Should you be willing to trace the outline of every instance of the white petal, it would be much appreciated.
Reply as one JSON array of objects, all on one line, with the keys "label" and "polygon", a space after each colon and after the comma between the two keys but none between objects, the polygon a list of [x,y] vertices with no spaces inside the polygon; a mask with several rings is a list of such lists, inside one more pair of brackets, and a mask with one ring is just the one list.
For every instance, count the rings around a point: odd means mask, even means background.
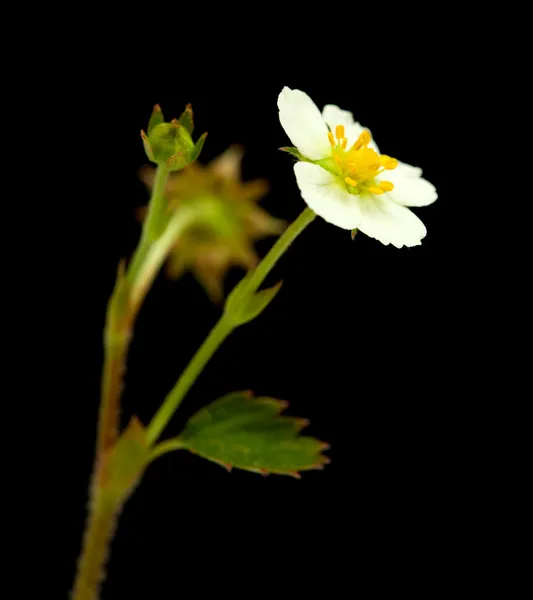
[{"label": "white petal", "polygon": [[385,195],[373,196],[368,195],[361,198],[360,205],[362,212],[362,219],[358,228],[362,232],[386,245],[391,244],[398,248],[405,246],[411,247],[420,244],[426,233],[426,229],[421,220],[408,209],[393,202]]},{"label": "white petal", "polygon": [[358,227],[361,219],[361,211],[359,203],[360,198],[349,193],[339,179],[327,171],[317,165],[303,162],[297,162],[294,167],[296,178],[303,199],[314,212],[325,220],[344,229],[353,229]]},{"label": "white petal", "polygon": [[322,114],[325,121],[331,131],[334,132],[337,125],[342,125],[347,128],[354,124],[353,114],[351,112],[341,109],[335,105],[328,104],[324,108]]},{"label": "white petal", "polygon": [[438,195],[435,186],[423,178],[410,175],[405,176],[404,172],[396,173],[397,168],[392,171],[384,171],[377,179],[389,181],[394,184],[394,189],[388,193],[389,198],[400,205],[407,206],[420,207],[430,205],[437,199]]},{"label": "white petal", "polygon": [[328,130],[320,111],[308,95],[299,90],[292,90],[288,87],[284,87],[278,98],[279,117],[282,126],[294,145],[298,148],[301,154],[313,160],[324,158],[332,153],[328,138]]},{"label": "white petal", "polygon": [[392,172],[397,175],[401,174],[402,177],[420,177],[422,174],[422,169],[408,164],[400,161],[397,167]]},{"label": "white petal", "polygon": [[[330,129],[335,135],[335,129],[337,125],[343,125],[345,128],[345,135],[348,141],[347,146],[348,148],[354,144],[365,128],[358,122],[354,122],[353,114],[348,111],[340,109],[338,106],[329,104],[324,107],[323,112],[323,117]],[[373,139],[368,146],[379,154],[379,149]]]}]

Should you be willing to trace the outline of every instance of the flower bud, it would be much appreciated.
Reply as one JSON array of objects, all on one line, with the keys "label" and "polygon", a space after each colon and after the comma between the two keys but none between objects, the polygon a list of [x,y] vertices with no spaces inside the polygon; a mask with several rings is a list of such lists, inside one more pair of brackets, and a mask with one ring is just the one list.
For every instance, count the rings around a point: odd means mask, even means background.
[{"label": "flower bud", "polygon": [[151,162],[166,166],[169,171],[179,171],[196,160],[201,152],[207,133],[204,133],[195,144],[191,136],[193,126],[192,107],[188,105],[179,120],[174,119],[170,122],[165,122],[160,106],[155,105],[148,127],[148,134],[141,130],[141,135],[147,156]]}]

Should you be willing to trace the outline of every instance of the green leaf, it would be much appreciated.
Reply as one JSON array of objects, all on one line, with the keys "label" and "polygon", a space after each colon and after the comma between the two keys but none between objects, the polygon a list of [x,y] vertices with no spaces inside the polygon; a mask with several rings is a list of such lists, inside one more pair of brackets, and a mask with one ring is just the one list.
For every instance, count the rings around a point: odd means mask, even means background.
[{"label": "green leaf", "polygon": [[298,160],[303,161],[309,162],[308,159],[301,154],[296,147],[281,147],[280,150],[290,154],[297,158]]},{"label": "green leaf", "polygon": [[250,393],[236,392],[223,397],[201,410],[190,419],[178,440],[189,451],[221,465],[230,470],[234,467],[263,474],[274,473],[299,477],[299,472],[314,469],[322,469],[330,460],[320,452],[330,446],[314,438],[299,435],[300,430],[309,424],[307,420],[290,417],[283,417],[279,414],[288,404],[271,398],[253,398]]},{"label": "green leaf", "polygon": [[112,502],[122,501],[128,496],[139,481],[150,458],[150,452],[145,433],[145,429],[139,420],[134,416],[107,457],[104,471],[105,475],[103,480],[102,491],[106,499]]},{"label": "green leaf", "polygon": [[194,128],[193,113],[191,104],[188,104],[179,119],[179,123],[186,129],[188,133],[192,135]]},{"label": "green leaf", "polygon": [[147,130],[148,137],[150,135],[154,127],[164,122],[164,117],[161,109],[159,105],[160,104],[156,104],[153,109],[149,122]]}]

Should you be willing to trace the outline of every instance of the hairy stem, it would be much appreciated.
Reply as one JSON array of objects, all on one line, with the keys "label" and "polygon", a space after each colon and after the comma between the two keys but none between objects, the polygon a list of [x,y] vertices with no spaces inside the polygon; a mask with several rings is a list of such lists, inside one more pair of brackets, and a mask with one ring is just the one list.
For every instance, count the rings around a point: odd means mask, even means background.
[{"label": "hairy stem", "polygon": [[101,585],[105,577],[105,565],[109,552],[109,547],[115,531],[120,506],[106,505],[90,506],[87,524],[84,535],[83,550],[78,563],[78,571],[71,597],[74,600],[97,600],[99,596]]},{"label": "hairy stem", "polygon": [[133,324],[139,308],[159,269],[176,238],[190,221],[189,215],[176,216],[171,222],[172,228],[169,235],[164,234],[158,239],[154,239],[150,232],[161,217],[164,206],[164,191],[168,176],[168,170],[161,166],[157,169],[147,216],[139,244],[126,274],[120,269],[114,290],[109,302],[104,333],[104,359],[95,458],[90,495],[89,511],[78,568],[72,594],[72,600],[96,600],[104,574],[104,568],[117,517],[127,497],[126,493],[118,500],[112,503],[100,501],[103,489],[105,457],[117,442],[123,377]]}]

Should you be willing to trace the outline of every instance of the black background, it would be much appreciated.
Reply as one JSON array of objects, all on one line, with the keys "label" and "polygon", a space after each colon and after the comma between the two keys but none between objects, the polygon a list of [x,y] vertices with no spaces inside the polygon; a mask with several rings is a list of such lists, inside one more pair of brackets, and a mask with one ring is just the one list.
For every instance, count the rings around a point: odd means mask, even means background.
[{"label": "black background", "polygon": [[[472,473],[463,459],[468,422],[457,390],[462,368],[457,356],[468,355],[470,339],[463,287],[469,268],[461,228],[453,209],[462,200],[447,168],[456,126],[447,47],[435,37],[435,15],[429,29],[400,30],[392,41],[370,42],[364,28],[341,44],[343,24],[325,20],[299,32],[298,40],[270,25],[267,38],[255,37],[251,26],[204,30],[179,37],[188,26],[187,18],[145,24],[135,41],[110,41],[98,30],[90,40],[95,51],[81,54],[72,73],[72,85],[63,98],[75,136],[78,131],[85,144],[65,148],[75,163],[69,209],[76,226],[67,236],[71,251],[63,273],[71,297],[61,316],[71,326],[61,395],[69,481],[60,503],[66,535],[61,539],[63,590],[70,586],[80,545],[92,461],[102,359],[101,338],[106,305],[119,259],[132,253],[139,231],[133,211],[148,200],[136,172],[146,161],[138,131],[146,126],[153,104],[160,103],[166,117],[178,116],[187,102],[193,104],[197,133],[209,132],[200,161],[207,162],[234,142],[245,146],[244,179],[266,177],[272,188],[263,205],[275,216],[292,221],[304,207],[293,176],[292,159],[277,149],[290,143],[278,121],[276,99],[283,86],[305,90],[320,107],[330,102],[352,111],[359,122],[369,127],[382,151],[424,169],[424,176],[438,187],[439,200],[430,207],[415,210],[429,229],[421,247],[395,249],[359,234],[353,242],[349,233],[317,219],[300,237],[265,282],[285,281],[279,296],[257,320],[236,331],[208,364],[165,433],[172,436],[198,408],[230,391],[244,389],[290,401],[289,414],[310,418],[308,433],[330,443],[332,463],[323,470],[304,473],[302,479],[231,472],[183,452],[166,455],[150,467],[120,519],[103,598],[168,598],[217,592],[257,594],[271,585],[339,596],[352,587],[380,592],[384,587],[422,592],[424,578],[433,573],[438,582],[453,561],[444,549],[454,546],[455,523],[468,509],[465,493]],[[173,283],[159,277],[139,316],[129,359],[123,403],[123,424],[134,413],[146,424],[220,314],[190,275]],[[156,42],[168,34],[181,41],[162,50]],[[243,274],[235,269],[227,278],[227,292]],[[257,245],[263,256],[273,239]]]}]

